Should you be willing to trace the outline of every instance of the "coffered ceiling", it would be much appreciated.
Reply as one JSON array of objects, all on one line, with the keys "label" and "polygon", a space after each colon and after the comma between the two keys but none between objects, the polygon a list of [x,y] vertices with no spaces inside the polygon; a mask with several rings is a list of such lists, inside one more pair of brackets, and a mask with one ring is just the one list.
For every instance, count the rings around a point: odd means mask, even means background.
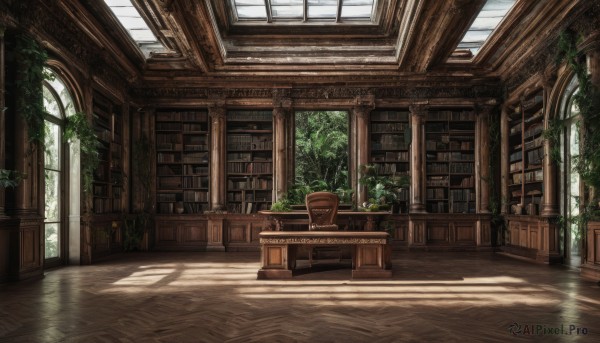
[{"label": "coffered ceiling", "polygon": [[[474,56],[464,49],[457,49],[465,33],[478,25],[472,25],[487,0],[374,0],[370,18],[352,18],[341,15],[343,1],[335,0],[336,16],[322,17],[312,15],[308,6],[318,4],[319,0],[262,0],[265,7],[253,0],[131,0],[165,48],[145,56],[103,1],[81,0],[92,15],[103,24],[107,34],[115,40],[129,58],[129,63],[139,66],[141,77],[149,80],[164,77],[208,80],[212,78],[271,77],[275,80],[297,77],[318,77],[322,76],[357,77],[406,78],[459,76],[470,77],[497,77],[509,72],[514,65],[555,37],[582,0],[517,0],[504,19],[497,19],[498,25]],[[302,12],[285,8],[287,15],[273,14],[270,7],[282,2],[304,7]],[[265,11],[267,16],[240,14],[236,6],[249,3],[259,4],[253,10]],[[509,0],[489,0],[503,3]],[[329,0],[320,0],[326,6]]]}]

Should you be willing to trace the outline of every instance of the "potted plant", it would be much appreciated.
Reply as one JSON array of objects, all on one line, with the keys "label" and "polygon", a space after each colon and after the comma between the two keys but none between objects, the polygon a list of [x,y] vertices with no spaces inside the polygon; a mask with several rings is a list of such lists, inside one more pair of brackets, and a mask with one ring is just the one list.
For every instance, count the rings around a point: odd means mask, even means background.
[{"label": "potted plant", "polygon": [[398,212],[401,198],[400,194],[408,189],[409,185],[409,179],[408,175],[402,174],[387,176],[380,176],[376,165],[360,165],[361,178],[359,180],[359,184],[366,186],[368,190],[369,200],[363,204],[359,204],[359,209],[370,211],[384,211],[393,210],[393,212]]}]

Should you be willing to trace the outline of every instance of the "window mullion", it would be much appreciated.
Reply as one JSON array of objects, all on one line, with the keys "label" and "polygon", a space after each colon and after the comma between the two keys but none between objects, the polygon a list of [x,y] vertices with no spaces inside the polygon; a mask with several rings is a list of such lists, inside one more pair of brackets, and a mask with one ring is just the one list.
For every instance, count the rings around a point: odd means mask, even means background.
[{"label": "window mullion", "polygon": [[336,19],[336,23],[339,23],[340,21],[341,15],[341,11],[343,3],[343,0],[337,0],[337,8]]},{"label": "window mullion", "polygon": [[308,18],[308,0],[303,0],[303,22],[307,22]]},{"label": "window mullion", "polygon": [[266,10],[267,18],[267,22],[270,23],[272,22],[272,18],[271,1],[269,0],[264,0]]}]

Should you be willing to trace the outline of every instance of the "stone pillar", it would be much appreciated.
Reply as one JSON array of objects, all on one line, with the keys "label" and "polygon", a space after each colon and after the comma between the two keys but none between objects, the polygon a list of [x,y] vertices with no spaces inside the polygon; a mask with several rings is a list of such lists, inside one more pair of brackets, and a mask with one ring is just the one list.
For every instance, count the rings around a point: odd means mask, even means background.
[{"label": "stone pillar", "polygon": [[217,104],[219,105],[209,107],[209,114],[211,121],[211,145],[210,168],[210,207],[211,211],[222,211],[226,210],[226,163],[225,159],[226,147],[226,109],[224,104]]},{"label": "stone pillar", "polygon": [[510,149],[509,142],[509,122],[508,118],[510,109],[508,106],[503,106],[501,110],[500,129],[501,143],[500,164],[501,186],[501,203],[500,212],[503,214],[509,214],[509,208],[507,201],[509,198],[509,180],[510,176],[509,169],[509,153]]},{"label": "stone pillar", "polygon": [[274,142],[274,154],[273,158],[274,162],[274,175],[273,184],[275,192],[274,193],[274,202],[279,200],[287,195],[289,179],[288,176],[288,159],[290,146],[288,146],[289,138],[288,136],[289,132],[288,127],[290,126],[291,108],[291,100],[287,99],[276,105],[282,105],[274,107],[273,112]]},{"label": "stone pillar", "polygon": [[426,212],[424,195],[425,183],[424,145],[424,129],[425,117],[428,111],[428,106],[423,104],[410,105],[411,125],[412,138],[411,141],[411,191],[409,212],[414,213],[424,213]]},{"label": "stone pillar", "polygon": [[[6,131],[5,124],[5,65],[4,36],[5,28],[0,26],[0,169],[5,169],[5,141],[6,137],[5,132]],[[4,188],[0,188],[0,218],[6,218],[5,211],[5,192]]]},{"label": "stone pillar", "polygon": [[[559,214],[556,185],[557,170],[556,162],[551,160],[550,156],[551,154],[552,146],[550,141],[545,139],[543,142],[543,149],[544,153],[543,162],[543,185],[544,193],[540,209],[540,215],[544,217],[551,217],[558,216]],[[544,117],[544,129],[548,129],[551,117],[549,102],[549,96],[552,90],[555,81],[554,77],[545,76],[543,82],[543,95]]]},{"label": "stone pillar", "polygon": [[476,133],[476,148],[478,152],[476,172],[479,174],[476,178],[476,191],[478,195],[477,202],[477,213],[490,213],[489,203],[490,197],[490,151],[489,117],[494,107],[490,105],[482,105],[477,107],[478,111]]},{"label": "stone pillar", "polygon": [[360,169],[360,166],[369,163],[369,123],[370,113],[373,108],[372,105],[359,104],[352,109],[356,131],[356,138],[355,167],[355,171],[357,176],[356,193],[355,193],[357,204],[359,207],[363,203],[368,200],[368,191],[366,186],[360,184],[358,181],[362,176]]}]

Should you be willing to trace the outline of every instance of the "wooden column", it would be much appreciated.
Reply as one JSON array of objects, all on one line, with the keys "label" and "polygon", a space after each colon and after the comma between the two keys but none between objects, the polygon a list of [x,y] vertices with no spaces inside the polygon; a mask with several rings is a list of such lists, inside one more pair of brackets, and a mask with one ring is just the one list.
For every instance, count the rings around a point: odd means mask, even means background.
[{"label": "wooden column", "polygon": [[356,146],[354,167],[357,176],[356,193],[356,197],[357,205],[361,205],[368,200],[368,191],[366,186],[359,184],[358,181],[362,176],[359,167],[369,163],[369,123],[370,113],[373,108],[373,104],[364,104],[357,100],[358,104],[352,110],[356,131]]},{"label": "wooden column", "polygon": [[425,183],[424,168],[424,153],[423,149],[424,145],[424,126],[425,118],[429,106],[420,104],[418,105],[410,105],[412,139],[411,140],[411,187],[410,206],[409,211],[412,213],[426,213],[424,194]]},{"label": "wooden column", "polygon": [[275,192],[273,201],[277,201],[286,196],[287,195],[289,179],[288,176],[288,158],[289,154],[288,149],[292,148],[288,145],[289,139],[288,134],[289,132],[288,127],[290,126],[291,102],[289,99],[275,105],[281,105],[273,108],[274,144],[274,178],[273,183]]},{"label": "wooden column", "polygon": [[501,205],[500,209],[502,214],[509,214],[509,207],[506,200],[509,199],[508,189],[510,176],[509,169],[509,130],[508,117],[510,109],[507,105],[502,107],[500,123],[501,147],[500,167],[501,183]]},{"label": "wooden column", "polygon": [[209,107],[209,113],[211,121],[211,135],[210,182],[210,205],[211,211],[226,211],[226,206],[225,200],[226,198],[226,163],[225,159],[226,147],[226,109],[223,103],[216,106]]},{"label": "wooden column", "polygon": [[[544,217],[553,217],[559,215],[558,202],[557,204],[556,178],[557,172],[556,163],[550,159],[552,146],[550,140],[544,139],[543,144],[544,157],[543,158],[543,185],[544,193],[542,202],[540,208],[540,215]],[[555,81],[554,77],[544,76],[543,84],[544,128],[545,130],[549,128],[549,124],[551,117],[549,102],[549,96]]]},{"label": "wooden column", "polygon": [[[6,137],[5,132],[6,132],[5,123],[5,56],[4,44],[5,46],[4,38],[5,28],[0,26],[0,169],[5,169],[5,141]],[[5,211],[5,192],[4,188],[0,188],[0,218],[6,218]]]},{"label": "wooden column", "polygon": [[490,193],[489,185],[490,173],[490,154],[489,149],[490,145],[489,124],[489,116],[494,107],[489,105],[482,105],[478,107],[476,139],[476,148],[478,152],[476,172],[480,175],[476,176],[476,191],[478,195],[477,200],[477,213],[490,213],[489,205]]},{"label": "wooden column", "polygon": [[[587,70],[590,77],[591,82],[596,89],[600,89],[600,42],[597,41],[590,50],[586,52],[586,60]],[[597,201],[596,196],[597,198],[599,190],[595,189],[592,187],[590,187],[589,192],[589,197],[588,201]]]}]

